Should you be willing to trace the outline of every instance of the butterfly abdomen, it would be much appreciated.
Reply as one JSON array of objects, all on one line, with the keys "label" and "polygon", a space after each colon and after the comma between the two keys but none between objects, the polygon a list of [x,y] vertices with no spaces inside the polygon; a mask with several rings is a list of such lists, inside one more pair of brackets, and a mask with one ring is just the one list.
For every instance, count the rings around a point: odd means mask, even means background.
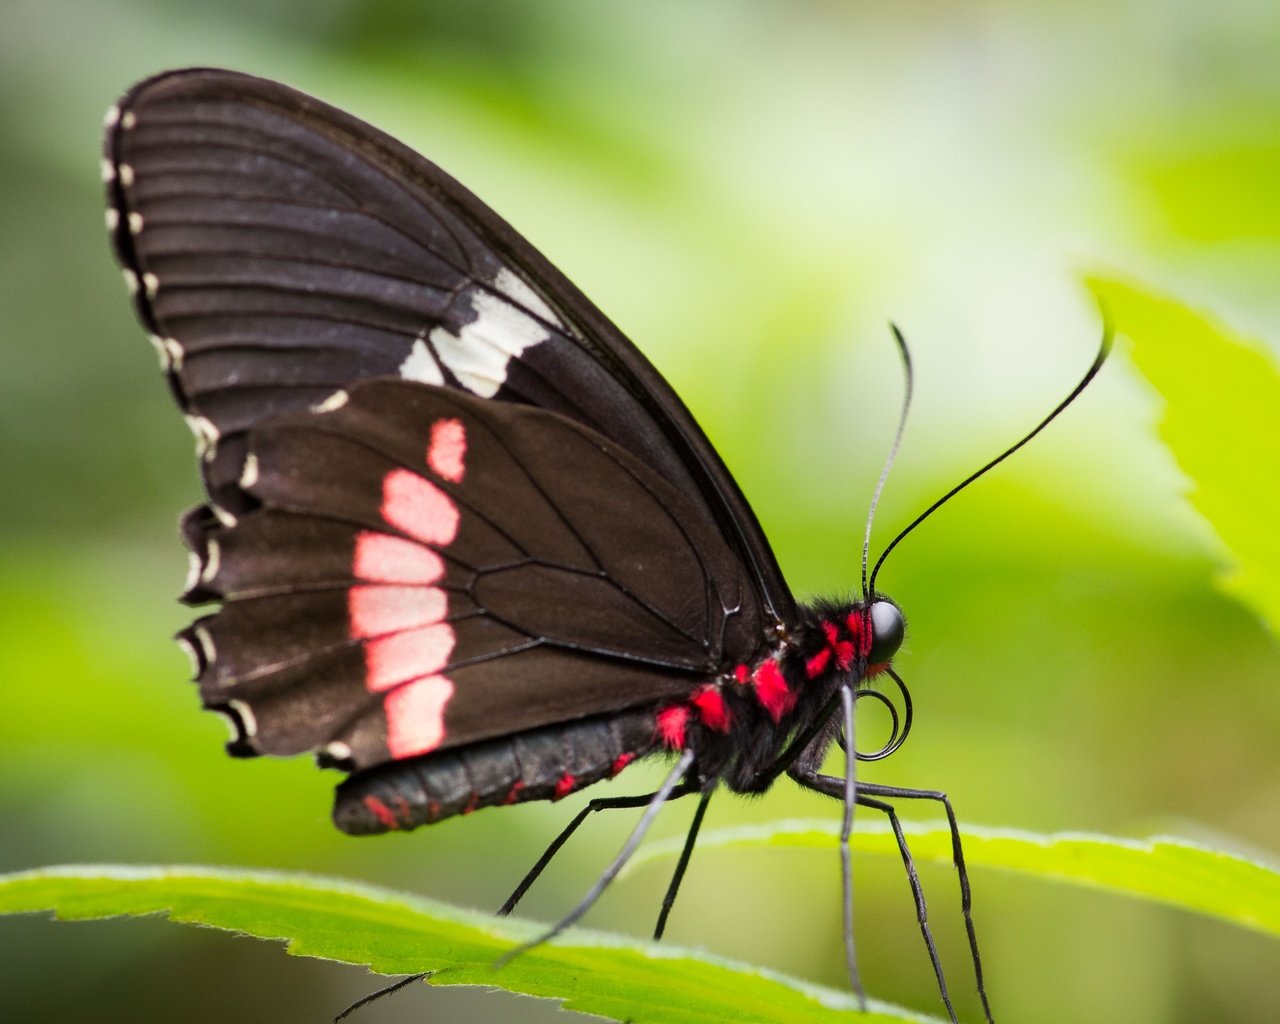
[{"label": "butterfly abdomen", "polygon": [[616,774],[637,758],[660,751],[695,750],[697,774],[706,780],[723,779],[733,790],[754,791],[762,768],[779,755],[787,737],[811,723],[843,677],[865,668],[865,646],[858,609],[846,606],[839,615],[828,609],[808,614],[794,641],[750,664],[744,663],[694,688],[686,696],[657,706],[544,727],[391,763],[356,773],[338,787],[333,817],[339,829],[354,835],[411,829],[485,807],[559,798]]},{"label": "butterfly abdomen", "polygon": [[342,831],[359,835],[410,829],[482,808],[539,800],[557,800],[588,785],[616,775],[637,758],[658,749],[654,712],[639,710],[543,728],[389,764],[352,775],[337,788],[333,820]]}]

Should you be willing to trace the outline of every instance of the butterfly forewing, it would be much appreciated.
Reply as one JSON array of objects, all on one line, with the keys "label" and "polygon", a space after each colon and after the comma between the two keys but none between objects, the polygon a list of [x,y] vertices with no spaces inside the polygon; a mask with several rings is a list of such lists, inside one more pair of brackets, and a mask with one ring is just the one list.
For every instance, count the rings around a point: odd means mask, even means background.
[{"label": "butterfly forewing", "polygon": [[729,546],[750,568],[766,609],[785,620],[795,605],[753,515],[719,458],[673,391],[631,344],[547,261],[478,199],[430,162],[355,118],[276,83],[224,71],[196,70],[163,75],[142,84],[124,98],[108,132],[106,171],[115,245],[142,317],[162,354],[177,396],[205,453],[204,475],[213,503],[232,515],[250,507],[237,483],[245,458],[245,431],[282,411],[305,408],[361,378],[397,376],[556,411],[585,424],[637,456],[723,532]]},{"label": "butterfly forewing", "polygon": [[557,414],[414,382],[379,380],[358,385],[322,410],[280,415],[252,429],[242,486],[257,506],[230,525],[198,531],[196,578],[204,593],[223,600],[221,611],[196,623],[187,637],[200,656],[200,686],[206,705],[234,710],[241,720],[240,752],[291,753],[339,745],[352,768],[683,696],[730,661],[752,655],[764,644],[763,614],[750,579],[711,521],[638,459],[588,428]]}]

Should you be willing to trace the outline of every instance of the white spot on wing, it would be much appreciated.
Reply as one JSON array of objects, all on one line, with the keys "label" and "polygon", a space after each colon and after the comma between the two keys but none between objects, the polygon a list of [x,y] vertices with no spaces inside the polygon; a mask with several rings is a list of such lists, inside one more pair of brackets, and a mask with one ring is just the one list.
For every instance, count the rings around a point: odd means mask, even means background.
[{"label": "white spot on wing", "polygon": [[171,362],[172,369],[176,371],[181,369],[183,361],[184,351],[179,342],[175,339],[171,337],[163,339],[163,344]]},{"label": "white spot on wing", "polygon": [[210,538],[207,542],[207,558],[200,576],[200,582],[204,584],[211,584],[220,567],[220,546],[216,540]]},{"label": "white spot on wing", "polygon": [[505,382],[509,360],[550,337],[546,328],[522,309],[491,293],[473,292],[472,305],[477,317],[456,335],[439,326],[431,332],[430,338],[440,358],[466,388],[480,397],[491,398]]},{"label": "white spot on wing", "polygon": [[128,226],[131,233],[135,235],[140,234],[143,228],[143,218],[141,214],[136,212],[130,212],[127,218]]},{"label": "white spot on wing", "polygon": [[126,188],[131,187],[134,181],[134,172],[132,166],[128,164],[120,163],[117,168],[121,184]]},{"label": "white spot on wing", "polygon": [[158,277],[153,273],[143,273],[141,280],[148,298],[154,298],[158,291],[159,284]]},{"label": "white spot on wing", "polygon": [[545,321],[560,328],[563,324],[540,296],[521,278],[504,266],[499,272],[495,281],[495,287],[528,310]]},{"label": "white spot on wing", "polygon": [[211,635],[205,627],[197,624],[192,627],[192,633],[205,665],[213,665],[216,655],[216,649]]},{"label": "white spot on wing", "polygon": [[184,417],[196,440],[196,450],[199,457],[207,459],[212,457],[213,451],[219,438],[218,430],[211,420],[203,416],[189,415]]},{"label": "white spot on wing", "polygon": [[[188,551],[189,562],[187,576],[184,587],[184,593],[188,593],[194,590],[200,580],[202,568],[201,558],[193,551]],[[194,657],[194,651],[189,643],[183,637],[179,637],[177,641]]]},{"label": "white spot on wing", "polygon": [[104,158],[101,162],[100,169],[101,173],[101,177],[104,183],[108,183],[114,180],[116,173],[113,163],[109,160]]},{"label": "white spot on wing", "polygon": [[122,270],[122,275],[131,296],[137,296],[139,289],[139,284],[137,275],[131,270],[126,268]]},{"label": "white spot on wing", "polygon": [[239,486],[247,491],[257,483],[259,476],[259,462],[256,454],[250,452],[246,457],[239,480]]},{"label": "white spot on wing", "polygon": [[105,128],[111,128],[118,122],[120,115],[120,110],[118,106],[113,104],[109,107],[105,113],[103,124]]},{"label": "white spot on wing", "polygon": [[117,228],[119,223],[119,211],[114,208],[110,207],[104,211],[105,215],[105,221],[108,231],[114,232]]},{"label": "white spot on wing", "polygon": [[179,646],[186,654],[191,663],[193,677],[200,673],[202,666],[199,653],[194,645],[184,636],[179,635],[176,639]]},{"label": "white spot on wing", "polygon": [[243,731],[242,736],[238,731],[233,738],[238,739],[252,739],[257,733],[256,719],[248,704],[240,700],[232,699],[227,701],[227,706],[234,710],[240,718]]},{"label": "white spot on wing", "polygon": [[121,122],[122,127],[126,130],[132,129],[136,126],[137,120],[136,113],[132,111],[124,112]]},{"label": "white spot on wing", "polygon": [[216,517],[223,526],[230,528],[237,525],[237,518],[230,512],[220,506],[212,503],[210,506]]},{"label": "white spot on wing", "polygon": [[322,414],[335,411],[343,407],[349,401],[349,394],[344,390],[339,390],[320,402],[315,404],[311,407],[311,411]]},{"label": "white spot on wing", "polygon": [[422,337],[415,340],[410,354],[399,367],[399,373],[402,378],[441,386],[444,382],[443,374]]},{"label": "white spot on wing", "polygon": [[169,371],[171,367],[171,363],[170,354],[163,339],[153,334],[148,334],[147,338],[149,342],[156,351],[162,371]]},{"label": "white spot on wing", "polygon": [[340,741],[333,741],[325,746],[321,752],[325,757],[337,762],[342,762],[349,761],[352,756],[352,749],[348,744]]}]

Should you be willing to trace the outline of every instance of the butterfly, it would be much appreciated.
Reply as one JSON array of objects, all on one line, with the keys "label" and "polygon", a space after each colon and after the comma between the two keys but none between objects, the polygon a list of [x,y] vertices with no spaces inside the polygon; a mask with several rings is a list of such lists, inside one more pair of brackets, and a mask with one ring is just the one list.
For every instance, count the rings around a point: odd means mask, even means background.
[{"label": "butterfly", "polygon": [[[304,754],[347,774],[336,790],[334,823],[352,835],[409,829],[486,807],[562,798],[658,754],[673,763],[657,792],[592,800],[563,831],[500,911],[507,914],[570,835],[594,810],[645,808],[627,844],[585,898],[545,939],[581,916],[625,861],[663,803],[690,795],[700,801],[654,935],[660,938],[712,792],[761,793],[784,775],[844,804],[845,936],[850,975],[861,996],[852,942],[847,833],[857,804],[897,817],[890,800],[922,799],[942,805],[950,822],[973,961],[989,1021],[956,818],[944,794],[855,781],[853,764],[896,750],[910,728],[910,695],[890,664],[905,634],[902,610],[865,578],[858,600],[797,602],[741,489],[680,398],[630,341],[516,231],[441,169],[365,122],[278,83],[223,70],[190,68],[139,83],[108,113],[104,169],[113,249],[175,399],[194,433],[207,499],[181,522],[192,565],[183,601],[218,606],[182,632],[204,706],[228,718],[233,756]],[[854,750],[854,703],[867,695],[890,707],[894,735],[878,752]],[[955,1019],[932,937],[920,919],[947,1011]],[[829,748],[845,747],[845,774],[822,772]],[[905,711],[869,683],[878,676],[895,682]]]}]

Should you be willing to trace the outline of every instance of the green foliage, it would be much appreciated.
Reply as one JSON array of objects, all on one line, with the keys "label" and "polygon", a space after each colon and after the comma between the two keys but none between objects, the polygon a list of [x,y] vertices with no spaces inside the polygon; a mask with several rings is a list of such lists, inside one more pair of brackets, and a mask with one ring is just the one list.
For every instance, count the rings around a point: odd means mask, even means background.
[{"label": "green foliage", "polygon": [[[364,965],[381,974],[431,973],[431,984],[500,987],[512,992],[557,999],[571,1009],[638,1024],[685,1024],[729,1020],[761,1022],[846,1022],[851,996],[696,951],[575,929],[496,970],[495,960],[540,931],[528,922],[494,917],[377,888],[311,876],[188,867],[79,866],[0,875],[0,914],[52,911],[63,921],[162,913],[179,923],[205,925],[253,937],[285,941],[290,954]],[[1084,835],[1041,836],[1004,830],[968,829],[964,838],[969,868],[992,868],[1164,902],[1280,937],[1280,872],[1236,856],[1175,839],[1159,838],[1139,842]],[[765,826],[717,830],[702,837],[701,852],[756,847],[833,850],[839,832],[828,822],[787,821]],[[911,826],[907,835],[917,859],[950,862],[950,836],[945,826]],[[860,853],[897,856],[891,832],[882,828],[855,832],[854,846]],[[876,1002],[866,1024],[926,1018]],[[679,842],[650,845],[639,862],[678,856]]]},{"label": "green foliage", "polygon": [[[176,922],[209,926],[260,938],[287,941],[289,953],[368,966],[382,974],[432,973],[431,984],[485,986],[560,1000],[568,1008],[635,1024],[709,1024],[727,1020],[779,1024],[848,1024],[851,996],[690,950],[629,941],[577,928],[552,944],[539,946],[497,970],[494,961],[519,943],[536,937],[538,929],[527,922],[498,918],[370,887],[309,876],[184,867],[81,866],[24,872],[0,877],[0,913],[54,912],[64,921],[163,913]],[[915,1014],[872,1001],[864,1024],[929,1020]]]},{"label": "green foliage", "polygon": [[1235,566],[1223,579],[1224,588],[1254,608],[1276,634],[1280,634],[1280,457],[1280,375],[1268,350],[1175,300],[1112,278],[1094,277],[1088,284],[1115,323],[1118,331],[1132,341],[1133,361],[1165,402],[1159,433],[1192,483],[1190,498],[1230,550]]},{"label": "green foliage", "polygon": [[[1198,912],[1280,938],[1280,871],[1236,855],[1172,837],[1131,840],[1084,834],[1038,835],[1022,831],[969,826],[964,829],[964,855],[968,868],[992,868],[1154,901]],[[699,852],[757,847],[834,849],[838,840],[839,828],[826,821],[785,821],[765,825],[717,830],[700,836]],[[944,825],[907,824],[903,829],[916,860],[951,864],[951,835]],[[851,847],[859,853],[898,856],[887,826],[872,827],[862,824],[854,834]],[[632,861],[632,869],[646,862],[677,857],[681,844],[669,841],[644,847]]]}]

